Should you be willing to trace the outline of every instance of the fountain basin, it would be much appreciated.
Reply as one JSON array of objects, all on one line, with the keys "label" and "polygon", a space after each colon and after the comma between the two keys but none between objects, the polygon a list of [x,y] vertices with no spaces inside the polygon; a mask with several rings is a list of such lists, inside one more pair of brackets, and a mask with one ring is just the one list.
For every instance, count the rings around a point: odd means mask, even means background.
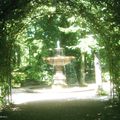
[{"label": "fountain basin", "polygon": [[54,57],[50,57],[44,58],[45,62],[46,60],[47,62],[48,63],[55,66],[63,66],[70,63],[71,61],[72,60],[76,58],[73,56],[56,56]]}]

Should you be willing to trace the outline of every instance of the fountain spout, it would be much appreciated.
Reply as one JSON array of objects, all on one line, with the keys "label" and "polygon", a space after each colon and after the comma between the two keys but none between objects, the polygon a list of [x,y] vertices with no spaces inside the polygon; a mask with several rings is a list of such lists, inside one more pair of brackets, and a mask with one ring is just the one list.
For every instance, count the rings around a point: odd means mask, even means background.
[{"label": "fountain spout", "polygon": [[58,40],[56,44],[57,45],[55,49],[56,55],[56,56],[60,56],[63,55],[63,48],[60,47],[60,41]]},{"label": "fountain spout", "polygon": [[60,49],[60,41],[58,39],[57,44],[57,49]]}]

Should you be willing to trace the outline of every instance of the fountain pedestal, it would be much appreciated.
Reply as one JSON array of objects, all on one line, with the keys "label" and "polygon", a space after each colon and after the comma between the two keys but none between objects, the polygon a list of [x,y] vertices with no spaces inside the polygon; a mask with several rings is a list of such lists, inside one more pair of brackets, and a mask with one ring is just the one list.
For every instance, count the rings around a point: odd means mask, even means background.
[{"label": "fountain pedestal", "polygon": [[67,86],[66,81],[66,77],[63,72],[62,67],[63,66],[55,66],[55,71],[56,71],[53,77],[53,87],[56,86],[66,87]]}]

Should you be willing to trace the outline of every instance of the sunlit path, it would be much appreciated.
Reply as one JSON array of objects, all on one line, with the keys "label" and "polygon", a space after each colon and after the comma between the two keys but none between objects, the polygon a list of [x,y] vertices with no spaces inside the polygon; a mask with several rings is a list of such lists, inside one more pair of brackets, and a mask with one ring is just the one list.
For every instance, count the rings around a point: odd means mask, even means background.
[{"label": "sunlit path", "polygon": [[[105,100],[109,99],[109,95],[107,96],[98,96],[96,90],[96,86],[95,84],[91,84],[86,87],[80,87],[64,88],[65,89],[61,88],[45,89],[38,89],[40,88],[35,89],[25,88],[17,89],[13,89],[13,93],[12,98],[13,103],[18,104],[29,102],[38,101],[43,101],[60,100],[65,100],[69,101],[71,100],[88,99],[93,99],[97,100],[95,99]],[[108,89],[108,85],[109,87],[108,83],[106,88]]]}]

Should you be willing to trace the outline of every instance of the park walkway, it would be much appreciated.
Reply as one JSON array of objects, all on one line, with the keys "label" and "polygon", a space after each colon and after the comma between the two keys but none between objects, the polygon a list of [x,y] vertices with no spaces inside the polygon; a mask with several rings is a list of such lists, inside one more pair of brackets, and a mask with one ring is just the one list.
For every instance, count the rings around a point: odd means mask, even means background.
[{"label": "park walkway", "polygon": [[119,109],[118,105],[111,105],[109,101],[109,96],[97,96],[95,87],[94,85],[90,85],[90,86],[82,88],[74,87],[75,88],[63,89],[39,89],[31,87],[17,90],[13,90],[13,101],[14,101],[16,105],[11,108],[13,109],[9,111],[5,111],[1,114],[4,118],[1,119],[12,120],[119,120],[120,118]]},{"label": "park walkway", "polygon": [[86,87],[78,87],[62,88],[64,89],[60,88],[44,88],[40,89],[39,86],[31,86],[18,89],[13,89],[12,99],[13,103],[18,104],[29,102],[38,101],[42,101],[59,100],[71,100],[92,99],[96,100],[99,99],[99,100],[102,99],[109,99],[109,94],[110,92],[109,85],[108,83],[106,87],[106,83],[105,85],[104,83],[105,89],[108,95],[106,96],[99,96],[97,95],[97,91],[96,84],[88,84],[88,86]]},{"label": "park walkway", "polygon": [[14,106],[12,111],[7,111],[2,115],[6,116],[5,120],[120,120],[120,115],[119,108],[110,104],[109,101],[93,100],[87,99],[84,99],[80,100],[61,100],[43,101],[38,101],[26,103]]}]

